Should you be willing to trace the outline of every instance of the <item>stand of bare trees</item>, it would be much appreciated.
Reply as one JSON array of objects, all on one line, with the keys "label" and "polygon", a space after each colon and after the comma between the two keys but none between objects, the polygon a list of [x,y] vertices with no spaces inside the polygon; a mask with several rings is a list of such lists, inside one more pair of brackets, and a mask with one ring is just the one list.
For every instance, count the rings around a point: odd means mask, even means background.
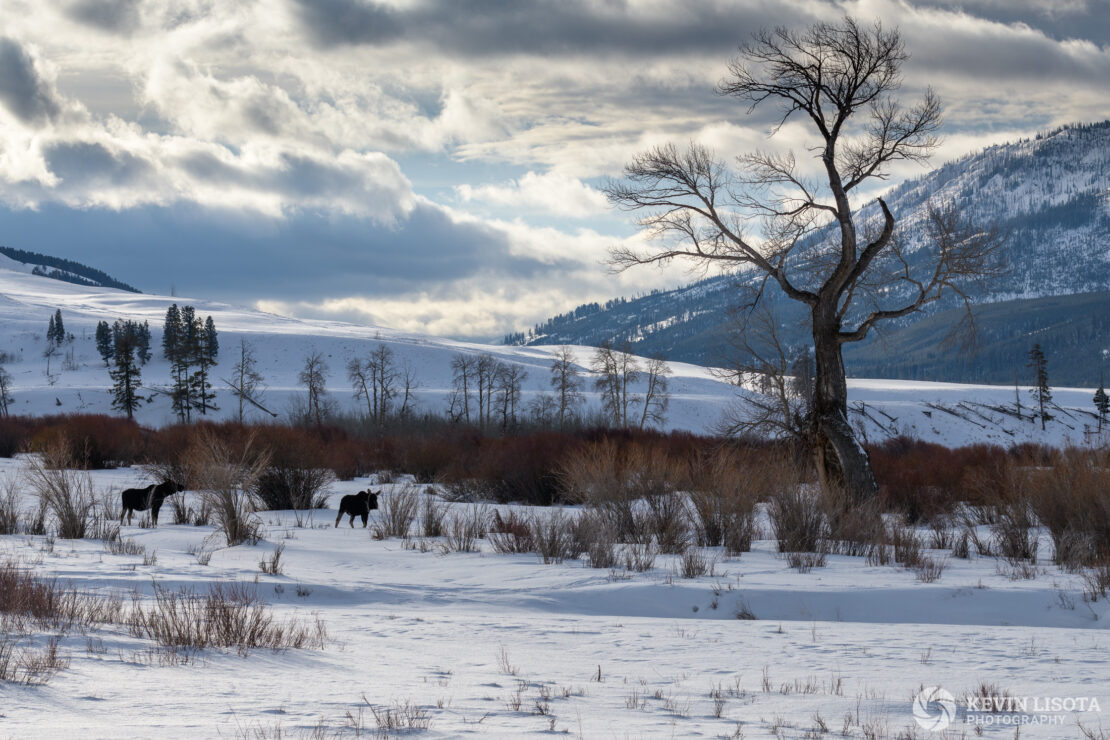
[{"label": "stand of bare trees", "polygon": [[772,134],[793,117],[803,119],[820,144],[810,150],[817,161],[814,175],[791,154],[756,152],[737,156],[735,168],[702,145],[663,145],[635,157],[626,167],[624,179],[607,184],[606,193],[615,206],[644,213],[639,223],[657,240],[654,249],[615,249],[610,258],[620,268],[683,258],[718,267],[744,269],[758,287],[757,302],[770,287],[807,308],[814,361],[812,404],[805,421],[822,488],[847,490],[856,499],[872,498],[878,491],[866,452],[857,441],[847,418],[847,388],[842,346],[863,340],[878,323],[908,315],[951,294],[970,308],[967,291],[974,281],[999,275],[1001,239],[995,231],[972,226],[954,207],[932,207],[919,228],[925,245],[911,255],[890,209],[880,197],[872,218],[854,211],[850,200],[864,185],[887,178],[892,163],[925,160],[936,146],[941,103],[931,90],[907,107],[896,98],[902,65],[908,57],[899,33],[876,24],[866,28],[847,18],[837,24],[819,23],[799,32],[783,28],[760,31],[731,64],[717,91],[755,109],[773,106],[779,121]]}]

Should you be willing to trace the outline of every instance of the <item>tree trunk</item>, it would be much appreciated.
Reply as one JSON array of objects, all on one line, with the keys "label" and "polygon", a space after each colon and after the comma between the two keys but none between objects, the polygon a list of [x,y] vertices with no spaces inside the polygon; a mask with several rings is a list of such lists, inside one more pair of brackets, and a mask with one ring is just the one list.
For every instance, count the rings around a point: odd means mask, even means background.
[{"label": "tree trunk", "polygon": [[847,418],[847,398],[846,377],[840,343],[837,338],[840,328],[835,318],[821,316],[815,309],[813,328],[816,368],[812,415],[812,428],[816,470],[821,488],[826,492],[841,490],[848,493],[854,501],[866,501],[877,497],[878,488],[872,472],[868,455],[856,439]]}]

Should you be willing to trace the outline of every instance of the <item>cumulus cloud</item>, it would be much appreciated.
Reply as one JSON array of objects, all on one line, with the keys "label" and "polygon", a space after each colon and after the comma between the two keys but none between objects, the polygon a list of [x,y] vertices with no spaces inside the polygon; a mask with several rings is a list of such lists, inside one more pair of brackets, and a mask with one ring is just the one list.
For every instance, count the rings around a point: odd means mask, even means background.
[{"label": "cumulus cloud", "polygon": [[[1110,38],[1097,3],[1080,0],[1049,4],[1023,0],[717,0],[679,5],[667,0],[544,0],[526,5],[490,0],[226,0],[64,0],[54,3],[7,0],[0,49],[0,198],[6,242],[61,252],[74,243],[96,244],[107,268],[154,290],[162,277],[135,257],[158,245],[177,280],[228,298],[277,301],[287,310],[353,317],[469,335],[532,322],[572,304],[686,279],[686,274],[636,270],[614,279],[600,263],[607,247],[631,238],[632,226],[602,219],[608,208],[591,179],[618,175],[634,154],[664,142],[705,144],[724,158],[756,149],[796,152],[803,174],[814,171],[805,124],[791,122],[768,137],[778,120],[773,110],[748,111],[712,91],[739,43],[760,27],[837,19],[845,13],[901,27],[910,54],[903,93],[911,99],[932,84],[945,102],[945,142],[936,159],[1071,121],[1105,117],[1110,104]],[[182,255],[186,239],[196,253],[228,267],[202,270]],[[890,183],[921,170],[899,166]]]},{"label": "cumulus cloud", "polygon": [[134,30],[140,24],[140,0],[79,0],[69,5],[67,9],[73,18],[92,27],[105,31],[125,34]]},{"label": "cumulus cloud", "polygon": [[36,58],[29,49],[17,41],[10,38],[0,38],[0,100],[15,117],[27,124],[39,124],[51,121],[60,115],[62,107],[53,85],[45,77]]},{"label": "cumulus cloud", "polygon": [[477,201],[507,207],[535,210],[569,218],[585,218],[608,212],[609,206],[604,195],[578,179],[557,173],[538,174],[530,171],[521,178],[507,184],[472,186],[464,183],[455,189],[463,202]]}]

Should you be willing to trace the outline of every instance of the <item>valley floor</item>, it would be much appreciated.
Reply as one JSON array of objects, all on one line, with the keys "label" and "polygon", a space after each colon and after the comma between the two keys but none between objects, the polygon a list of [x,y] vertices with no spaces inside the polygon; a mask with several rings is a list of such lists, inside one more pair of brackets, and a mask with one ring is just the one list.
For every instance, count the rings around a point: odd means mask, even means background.
[{"label": "valley floor", "polygon": [[[860,557],[830,556],[827,566],[803,573],[790,569],[767,538],[736,559],[716,556],[712,575],[682,579],[673,556],[659,556],[649,572],[595,570],[576,560],[546,566],[534,555],[498,555],[483,541],[481,553],[441,554],[432,541],[427,553],[394,539],[375,541],[362,527],[333,529],[334,509],[315,512],[310,525],[297,527],[294,512],[264,512],[266,539],[255,546],[224,547],[210,527],[174,526],[165,508],[159,528],[125,527],[122,534],[157,556],[112,555],[97,540],[53,541],[24,535],[0,537],[0,559],[13,558],[44,574],[95,592],[136,590],[149,598],[154,584],[173,589],[231,581],[254,583],[279,616],[320,614],[330,636],[325,650],[255,651],[243,658],[231,651],[206,651],[184,665],[165,665],[151,645],[116,627],[69,634],[60,643],[71,664],[43,687],[0,683],[0,737],[378,737],[389,718],[428,727],[389,732],[396,737],[512,737],[561,734],[589,738],[721,737],[974,737],[977,718],[986,737],[1015,738],[1016,714],[957,714],[946,732],[930,732],[914,721],[913,698],[925,687],[940,686],[960,698],[985,681],[1015,697],[1094,698],[1102,711],[1055,711],[1020,730],[1020,737],[1079,738],[1082,727],[1110,732],[1110,604],[1083,602],[1081,577],[1039,564],[1032,578],[1013,579],[1004,563],[991,558],[949,559],[940,581],[921,584],[911,572],[895,566],[870,566]],[[94,472],[97,490],[119,489],[140,481],[142,470]],[[258,562],[284,543],[282,575],[262,575]],[[331,500],[369,485],[364,479],[333,485]],[[206,543],[215,551],[207,566],[190,553]],[[18,472],[17,460],[0,460],[0,476]]]}]

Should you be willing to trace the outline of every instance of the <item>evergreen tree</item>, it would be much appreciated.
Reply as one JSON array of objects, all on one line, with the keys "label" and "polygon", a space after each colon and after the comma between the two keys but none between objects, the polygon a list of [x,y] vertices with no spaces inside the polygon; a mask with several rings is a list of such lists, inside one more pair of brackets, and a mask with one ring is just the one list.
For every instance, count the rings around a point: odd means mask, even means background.
[{"label": "evergreen tree", "polygon": [[52,315],[49,320],[48,328],[46,334],[46,339],[49,344],[57,344],[56,339],[56,325],[54,316]]},{"label": "evergreen tree", "polygon": [[129,419],[133,418],[134,411],[140,406],[143,400],[138,393],[141,386],[141,375],[138,362],[135,355],[138,347],[138,322],[117,320],[112,329],[114,366],[109,372],[113,383],[112,392],[112,408],[125,412]]},{"label": "evergreen tree", "polygon": [[201,415],[206,415],[209,410],[219,410],[214,404],[215,394],[212,390],[210,379],[210,368],[216,364],[215,357],[218,351],[218,344],[214,347],[209,344],[216,341],[216,331],[210,315],[204,324],[191,308],[187,306],[188,313],[183,311],[183,318],[187,318],[189,322],[186,329],[187,352],[190,367],[195,368],[188,377],[187,391],[191,408],[195,408]]},{"label": "evergreen tree", "polygon": [[179,343],[181,317],[177,304],[172,304],[167,310],[163,328],[162,344],[164,356],[172,365],[174,361]]},{"label": "evergreen tree", "polygon": [[54,332],[54,343],[60,346],[61,344],[65,343],[67,337],[60,309],[56,309],[55,315],[53,320]]},{"label": "evergreen tree", "polygon": [[151,334],[148,321],[144,321],[142,325],[135,324],[137,335],[137,355],[141,364],[145,366],[151,358],[151,350],[150,348]]},{"label": "evergreen tree", "polygon": [[1038,405],[1041,419],[1042,432],[1046,427],[1046,421],[1051,417],[1045,413],[1045,406],[1052,401],[1052,396],[1048,381],[1046,358],[1039,342],[1028,353],[1029,362],[1026,366],[1033,369],[1035,377],[1034,387],[1031,392]]},{"label": "evergreen tree", "polygon": [[172,379],[171,400],[171,405],[181,423],[186,422],[189,416],[187,385],[187,374],[184,361],[182,345],[184,330],[180,308],[176,304],[172,304],[167,310],[163,326],[162,346],[165,359],[170,363]]},{"label": "evergreen tree", "polygon": [[1110,398],[1105,391],[1103,382],[1100,378],[1100,384],[1094,395],[1093,400],[1095,406],[1098,412],[1098,433],[1101,435],[1104,422],[1108,412],[1110,412]]},{"label": "evergreen tree", "polygon": [[211,316],[207,316],[205,323],[205,329],[207,358],[211,364],[216,364],[219,349],[218,336],[214,322]]},{"label": "evergreen tree", "polygon": [[99,321],[96,330],[95,340],[98,352],[108,367],[114,354],[114,340],[111,326],[105,321]]}]

